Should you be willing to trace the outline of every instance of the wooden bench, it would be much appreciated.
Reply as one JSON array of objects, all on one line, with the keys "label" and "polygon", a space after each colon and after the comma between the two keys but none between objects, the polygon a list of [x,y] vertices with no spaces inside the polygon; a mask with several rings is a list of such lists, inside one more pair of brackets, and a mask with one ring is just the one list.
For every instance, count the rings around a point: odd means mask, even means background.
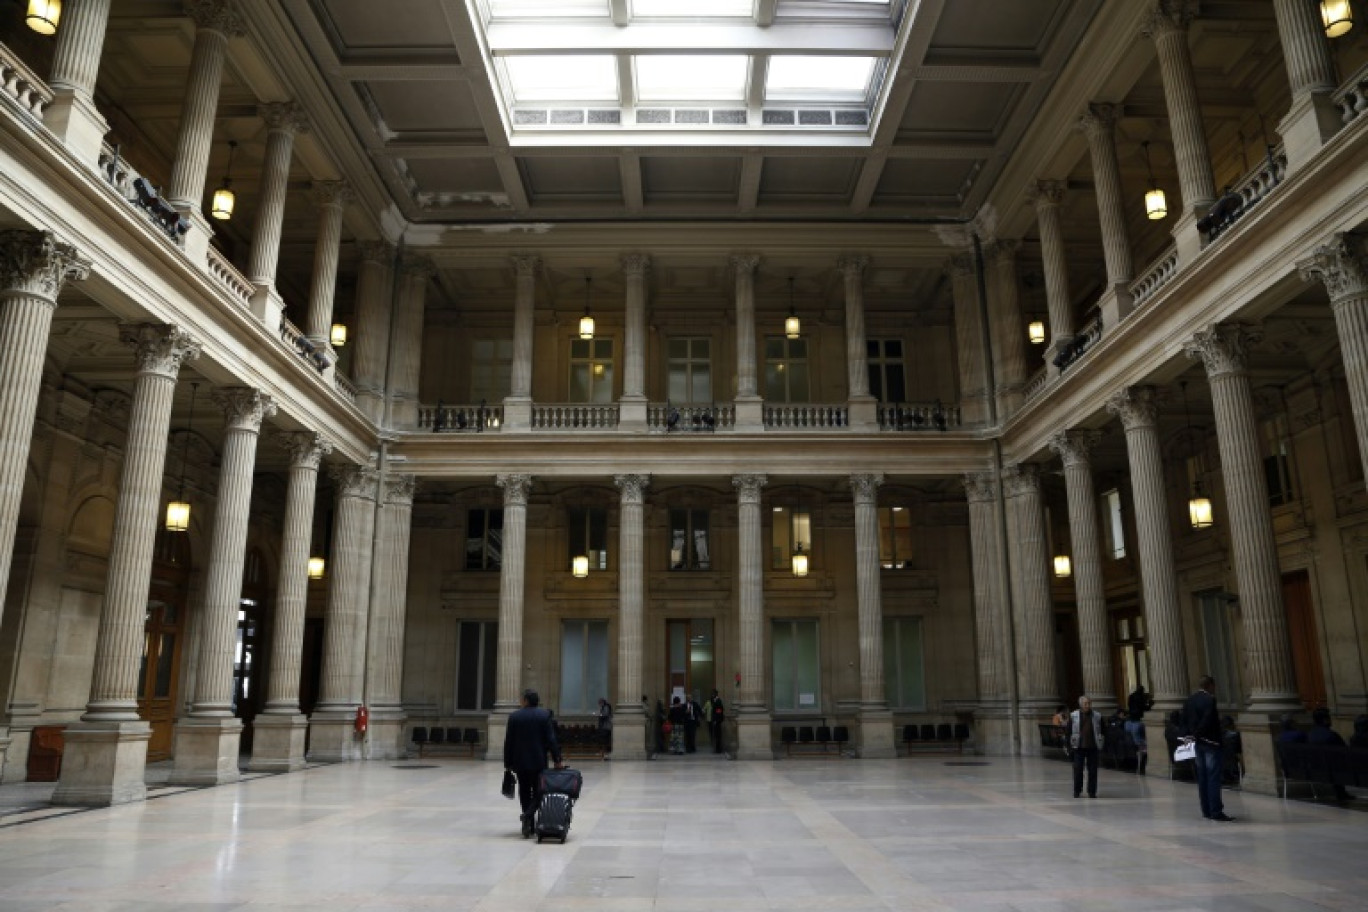
[{"label": "wooden bench", "polygon": [[557,728],[557,737],[564,759],[602,760],[606,754],[606,739],[603,733],[599,731],[596,724],[559,724]]},{"label": "wooden bench", "polygon": [[1046,752],[1046,756],[1055,757],[1063,757],[1068,755],[1068,741],[1064,727],[1050,723],[1042,723],[1038,725],[1041,748]]}]

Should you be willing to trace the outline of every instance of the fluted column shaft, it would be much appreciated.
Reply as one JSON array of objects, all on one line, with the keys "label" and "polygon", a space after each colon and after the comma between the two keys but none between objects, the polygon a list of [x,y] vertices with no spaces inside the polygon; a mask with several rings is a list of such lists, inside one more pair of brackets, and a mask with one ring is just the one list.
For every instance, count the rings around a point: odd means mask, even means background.
[{"label": "fluted column shaft", "polygon": [[863,276],[869,261],[866,256],[845,256],[837,262],[844,279],[846,346],[848,385],[848,399],[869,397],[868,346],[865,327],[865,310],[863,290]]},{"label": "fluted column shaft", "polygon": [[534,310],[536,273],[542,263],[538,256],[525,255],[512,258],[515,271],[515,291],[513,337],[513,360],[511,368],[510,399],[531,399],[532,364],[534,352]]},{"label": "fluted column shaft", "polygon": [[314,187],[315,199],[320,208],[319,228],[309,300],[306,334],[317,346],[330,345],[330,339],[343,219],[346,206],[353,195],[348,186],[341,182],[320,182]]},{"label": "fluted column shaft", "polygon": [[1016,259],[1019,242],[1015,240],[1005,240],[990,245],[985,252],[989,259],[990,323],[995,359],[995,374],[999,414],[1004,417],[1014,412],[1021,402],[1026,370],[1025,351],[1026,338],[1020,306]]},{"label": "fluted column shaft", "polygon": [[988,395],[983,337],[974,255],[970,252],[961,252],[951,257],[946,266],[952,280],[953,307],[960,381],[960,396],[962,416],[967,423],[978,423],[986,421],[988,416]]},{"label": "fluted column shaft", "polygon": [[388,349],[392,286],[390,269],[394,259],[394,249],[384,242],[367,242],[360,245],[360,259],[357,278],[355,328],[351,369],[361,405],[370,419],[380,424],[383,419],[384,389]]},{"label": "fluted column shaft", "polygon": [[374,532],[378,474],[370,465],[334,467],[331,473],[338,486],[333,538],[330,556],[329,587],[324,626],[324,647],[319,696],[316,712],[352,712],[364,699],[363,687],[367,613],[372,562],[371,553]]},{"label": "fluted column shaft", "polygon": [[638,709],[643,688],[642,665],[644,642],[644,492],[649,483],[648,475],[615,475],[614,483],[620,491],[619,630],[618,655],[618,693],[617,706],[625,711]]},{"label": "fluted column shaft", "polygon": [[1304,94],[1333,91],[1337,86],[1334,63],[1328,40],[1314,4],[1300,0],[1274,0],[1274,10],[1292,97],[1296,99]]},{"label": "fluted column shaft", "polygon": [[1328,242],[1317,247],[1310,257],[1298,263],[1300,273],[1305,281],[1320,281],[1325,285],[1334,315],[1345,379],[1349,394],[1355,432],[1366,477],[1368,477],[1368,238],[1358,234],[1336,233]]},{"label": "fluted column shaft", "polygon": [[497,674],[495,710],[509,714],[518,707],[521,693],[522,652],[525,576],[527,504],[532,482],[531,475],[505,474],[496,477],[497,484],[504,490],[503,547],[500,573]]},{"label": "fluted column shaft", "polygon": [[1194,71],[1188,41],[1188,25],[1196,13],[1196,4],[1191,0],[1160,0],[1144,27],[1144,33],[1155,41],[1161,73],[1185,215],[1206,209],[1216,198],[1210,155],[1202,121]]},{"label": "fluted column shaft", "polygon": [[138,722],[137,695],[139,664],[144,652],[144,627],[160,503],[174,387],[182,363],[199,356],[201,345],[178,327],[141,325],[122,328],[121,339],[135,349],[137,368],[107,570],[107,576],[96,644],[89,702],[81,720],[88,722]]},{"label": "fluted column shaft", "polygon": [[317,489],[317,478],[322,457],[332,451],[332,444],[317,435],[306,431],[278,435],[277,441],[291,456],[279,567],[279,582],[273,621],[267,699],[262,713],[274,715],[295,715],[299,713],[299,688],[302,663],[302,644],[307,602],[308,566]]},{"label": "fluted column shaft", "polygon": [[58,295],[65,281],[84,279],[88,274],[88,265],[79,260],[74,247],[57,241],[51,233],[22,230],[0,231],[0,616],[3,612],[4,595],[9,575],[42,378],[42,368]]},{"label": "fluted column shaft", "polygon": [[649,257],[643,254],[629,254],[621,258],[626,287],[625,294],[623,399],[645,399],[646,317],[646,277],[649,267]]},{"label": "fluted column shaft", "polygon": [[1239,324],[1217,324],[1196,334],[1186,345],[1188,356],[1203,361],[1210,385],[1230,528],[1231,547],[1243,621],[1246,679],[1251,711],[1293,710],[1300,706],[1293,669],[1276,543],[1251,388],[1245,360],[1247,347],[1258,340],[1260,335]]},{"label": "fluted column shaft", "polygon": [[224,0],[211,0],[191,5],[187,11],[196,21],[196,32],[183,104],[168,196],[169,201],[180,210],[196,210],[202,201],[213,131],[229,37],[243,34],[243,27],[232,5]]},{"label": "fluted column shaft", "polygon": [[1180,604],[1163,474],[1162,453],[1158,430],[1158,404],[1155,390],[1147,385],[1124,389],[1108,400],[1107,409],[1120,417],[1126,436],[1137,540],[1137,548],[1151,669],[1152,688],[1156,709],[1165,710],[1176,708],[1186,696],[1189,686],[1183,642]]},{"label": "fluted column shaft", "polygon": [[415,475],[397,474],[386,477],[382,483],[383,501],[379,522],[377,572],[380,576],[371,608],[373,630],[370,637],[372,648],[366,701],[374,713],[402,711],[401,690],[403,666],[404,635],[408,586],[412,509],[416,483]]},{"label": "fluted column shaft", "polygon": [[1050,347],[1054,348],[1062,342],[1072,339],[1075,333],[1069,294],[1067,264],[1065,253],[1060,213],[1065,186],[1063,181],[1038,181],[1031,191],[1038,221],[1050,324]]},{"label": "fluted column shaft", "polygon": [[263,419],[277,411],[274,400],[255,389],[237,387],[214,391],[213,398],[224,410],[226,421],[217,500],[206,575],[203,618],[200,628],[199,667],[189,716],[204,718],[233,716],[233,683],[236,639],[257,446]]},{"label": "fluted column shaft", "polygon": [[887,708],[886,686],[883,647],[883,624],[877,492],[883,481],[882,473],[852,475],[850,481],[854,498],[854,513],[856,548],[856,571],[860,668],[860,697],[862,710],[881,710]]},{"label": "fluted column shaft", "polygon": [[1060,433],[1050,440],[1050,446],[1060,455],[1064,469],[1072,552],[1072,567],[1078,616],[1084,688],[1098,710],[1107,714],[1117,706],[1111,654],[1110,626],[1107,611],[1101,554],[1096,492],[1092,473],[1090,452],[1101,435],[1096,431],[1076,429]]},{"label": "fluted column shaft", "polygon": [[1134,274],[1132,252],[1127,229],[1115,136],[1115,127],[1119,112],[1116,106],[1108,104],[1092,104],[1079,122],[1089,145],[1109,287],[1128,286]]},{"label": "fluted column shaft", "polygon": [[973,572],[975,627],[979,698],[983,700],[1005,700],[1009,695],[1009,669],[1004,632],[1007,628],[1003,609],[1006,604],[1006,595],[1001,586],[1001,568],[1003,556],[998,546],[997,479],[993,472],[965,475],[964,481],[969,509],[970,537]]},{"label": "fluted column shaft", "polygon": [[758,397],[756,357],[754,275],[760,260],[759,256],[747,255],[731,256],[731,263],[735,270],[737,370],[737,399]]},{"label": "fluted column shaft", "polygon": [[392,341],[389,352],[390,387],[389,391],[391,406],[389,426],[399,428],[416,427],[425,316],[425,299],[427,284],[435,271],[431,262],[423,258],[406,259],[401,265],[402,279],[394,311]]},{"label": "fluted column shaft", "polygon": [[259,287],[272,287],[276,276],[282,225],[286,201],[294,137],[306,127],[302,113],[291,103],[276,103],[261,107],[261,114],[268,127],[268,135],[262,166],[259,203],[253,230],[251,251],[248,268],[248,278]]},{"label": "fluted column shaft", "polygon": [[1038,471],[1034,465],[1016,464],[1003,469],[1003,486],[1007,501],[1009,538],[1013,548],[1012,597],[1016,613],[1017,655],[1020,699],[1024,702],[1042,705],[1058,702],[1053,607],[1049,574],[1050,558],[1046,542],[1043,500]]},{"label": "fluted column shaft", "polygon": [[105,35],[107,31],[111,0],[67,0],[62,12],[61,26],[57,35],[49,84],[52,89],[67,89],[87,101],[91,101],[96,83]]},{"label": "fluted column shaft", "polygon": [[768,480],[765,475],[739,475],[732,479],[738,498],[738,626],[741,681],[737,700],[739,713],[764,711],[763,653],[764,641],[764,611],[761,492]]}]

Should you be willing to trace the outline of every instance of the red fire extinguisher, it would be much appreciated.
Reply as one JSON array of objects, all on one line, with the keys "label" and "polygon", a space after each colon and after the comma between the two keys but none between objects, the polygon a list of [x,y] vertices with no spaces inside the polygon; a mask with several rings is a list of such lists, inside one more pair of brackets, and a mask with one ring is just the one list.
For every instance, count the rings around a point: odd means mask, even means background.
[{"label": "red fire extinguisher", "polygon": [[354,731],[357,736],[364,736],[368,727],[368,708],[364,705],[358,705],[354,722]]}]

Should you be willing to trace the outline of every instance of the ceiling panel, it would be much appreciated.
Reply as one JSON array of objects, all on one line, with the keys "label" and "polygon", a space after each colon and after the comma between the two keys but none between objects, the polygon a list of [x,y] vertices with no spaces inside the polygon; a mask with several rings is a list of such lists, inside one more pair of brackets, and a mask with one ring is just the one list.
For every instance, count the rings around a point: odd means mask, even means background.
[{"label": "ceiling panel", "polygon": [[385,128],[394,133],[437,133],[484,130],[468,83],[453,81],[384,81],[364,84],[365,92],[372,99]]},{"label": "ceiling panel", "polygon": [[853,158],[834,159],[830,158],[769,157],[765,161],[762,171],[759,200],[762,204],[789,201],[848,201],[855,188],[861,170],[862,160]]},{"label": "ceiling panel", "polygon": [[518,163],[532,202],[606,201],[620,201],[622,193],[619,164],[616,158],[609,156],[579,156],[521,158]]},{"label": "ceiling panel", "polygon": [[968,160],[901,159],[887,161],[874,195],[873,205],[899,205],[956,204],[960,195],[969,184],[982,163]]},{"label": "ceiling panel", "polygon": [[899,140],[904,141],[909,135],[916,136],[996,141],[1006,120],[1023,93],[1025,86],[1021,84],[942,82],[919,81],[913,90],[899,127]]},{"label": "ceiling panel", "polygon": [[1058,26],[1071,0],[956,0],[946,3],[933,35],[927,58],[929,62],[946,62],[945,57],[961,61],[966,57],[978,56],[1000,62],[1007,59],[1029,59],[1038,57],[1043,51],[1051,35]]},{"label": "ceiling panel", "polygon": [[345,58],[347,50],[441,49],[454,50],[451,28],[438,0],[405,0],[400,4],[377,3],[372,0],[323,0],[324,24],[340,44],[338,55]]},{"label": "ceiling panel", "polygon": [[741,162],[740,157],[685,157],[651,156],[642,158],[643,189],[647,202],[667,200],[677,201],[683,198],[713,202],[723,199],[735,199],[739,189]]}]

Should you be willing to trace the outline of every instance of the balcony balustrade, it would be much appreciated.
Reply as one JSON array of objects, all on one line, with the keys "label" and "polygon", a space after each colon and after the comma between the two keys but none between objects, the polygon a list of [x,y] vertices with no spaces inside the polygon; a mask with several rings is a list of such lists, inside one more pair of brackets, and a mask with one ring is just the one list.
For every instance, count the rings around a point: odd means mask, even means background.
[{"label": "balcony balustrade", "polygon": [[130,206],[137,210],[156,228],[179,246],[184,246],[184,237],[190,227],[189,223],[159,192],[147,179],[140,174],[125,160],[120,157],[119,147],[103,144],[98,163],[98,169],[104,178]]},{"label": "balcony balustrade", "polygon": [[1103,335],[1103,321],[1100,313],[1091,320],[1078,335],[1061,347],[1054,360],[1055,365],[1062,372],[1077,363],[1087,352],[1093,348]]},{"label": "balcony balustrade", "polygon": [[764,404],[763,409],[763,422],[766,430],[797,430],[801,431],[834,430],[849,426],[848,409],[846,402],[835,404]]},{"label": "balcony balustrade", "polygon": [[615,403],[596,404],[576,403],[550,403],[546,404],[533,404],[530,428],[534,431],[583,430],[614,430],[619,424],[619,406]]},{"label": "balcony balustrade", "polygon": [[1332,96],[1334,102],[1341,112],[1342,121],[1346,126],[1368,111],[1368,62],[1361,67]]},{"label": "balcony balustrade", "polygon": [[647,413],[647,427],[653,432],[676,433],[713,433],[719,428],[726,429],[733,428],[735,421],[735,407],[732,403],[701,405],[666,403],[649,403]]},{"label": "balcony balustrade", "polygon": [[959,428],[961,424],[960,408],[956,405],[946,405],[938,400],[932,403],[880,403],[877,408],[877,416],[880,429],[884,431],[942,431]]},{"label": "balcony balustrade", "polygon": [[44,112],[53,100],[53,93],[43,80],[39,79],[6,45],[0,44],[0,96],[12,100],[21,111],[39,121],[43,120]]},{"label": "balcony balustrade", "polygon": [[1271,193],[1282,181],[1286,174],[1287,156],[1281,147],[1268,146],[1265,158],[1237,183],[1228,189],[1197,224],[1198,230],[1204,234],[1208,245],[1216,240]]},{"label": "balcony balustrade", "polygon": [[419,406],[418,428],[436,433],[479,433],[499,431],[503,425],[503,409],[501,403],[491,406],[483,401],[477,404],[447,404],[439,401],[436,406]]}]

